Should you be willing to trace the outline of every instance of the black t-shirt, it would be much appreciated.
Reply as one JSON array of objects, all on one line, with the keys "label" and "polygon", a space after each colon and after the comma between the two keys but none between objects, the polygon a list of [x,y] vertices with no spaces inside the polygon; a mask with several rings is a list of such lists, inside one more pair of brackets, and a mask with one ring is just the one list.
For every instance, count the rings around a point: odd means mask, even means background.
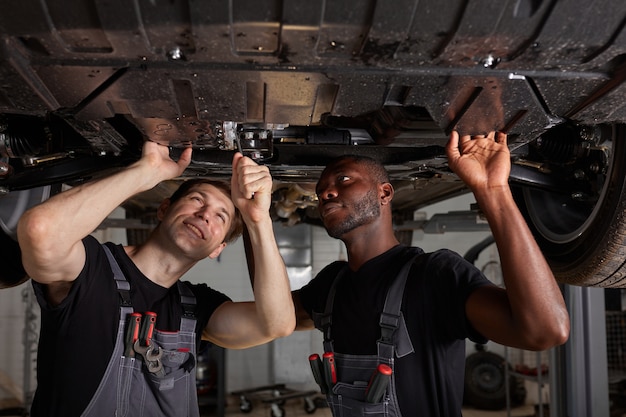
[{"label": "black t-shirt", "polygon": [[[79,416],[90,401],[100,382],[114,349],[120,313],[120,296],[117,290],[110,265],[103,248],[92,236],[84,239],[86,254],[85,266],[73,284],[68,296],[61,304],[55,307],[48,305],[45,296],[45,286],[32,281],[41,310],[41,327],[37,361],[37,378],[38,384],[31,411],[32,416],[57,416],[64,417]],[[156,329],[176,332],[179,328],[182,311],[179,293],[176,284],[170,288],[162,287],[152,282],[140,272],[127,255],[121,245],[108,245],[131,287],[131,298],[134,310],[138,312],[152,311],[157,313]],[[184,282],[195,294],[197,305],[197,336],[198,340],[211,315],[218,306],[230,299],[225,295],[203,284]]]},{"label": "black t-shirt", "polygon": [[[415,352],[397,360],[395,375],[401,412],[405,417],[417,415],[455,417],[461,416],[465,359],[465,338],[484,344],[485,339],[472,328],[465,315],[465,303],[470,293],[477,288],[491,283],[474,266],[452,251],[441,250],[422,255],[410,272],[404,294],[402,310]],[[338,284],[333,309],[331,333],[335,351],[340,353],[369,355],[376,354],[376,342],[380,336],[379,319],[390,282],[398,275],[409,250],[415,250],[399,244],[387,252],[367,262],[356,272],[349,271]],[[308,284],[299,291],[303,306],[310,314],[315,311],[323,313],[330,285],[345,262],[335,262],[324,269]]]}]

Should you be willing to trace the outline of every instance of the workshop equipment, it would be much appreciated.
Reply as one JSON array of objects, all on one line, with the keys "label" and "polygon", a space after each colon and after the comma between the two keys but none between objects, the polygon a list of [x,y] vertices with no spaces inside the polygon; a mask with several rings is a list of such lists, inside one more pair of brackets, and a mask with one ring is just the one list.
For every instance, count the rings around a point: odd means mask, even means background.
[{"label": "workshop equipment", "polygon": [[[311,414],[315,412],[317,408],[316,399],[317,391],[300,391],[286,388],[285,384],[270,385],[236,391],[232,392],[231,394],[239,397],[240,403],[240,410],[244,413],[250,413],[253,408],[253,401],[259,401],[265,404],[269,404],[271,411],[271,417],[285,417],[285,411],[283,406],[287,400],[299,398],[303,398],[304,402],[304,410],[307,414]],[[320,398],[321,401],[326,401],[324,400]]]}]

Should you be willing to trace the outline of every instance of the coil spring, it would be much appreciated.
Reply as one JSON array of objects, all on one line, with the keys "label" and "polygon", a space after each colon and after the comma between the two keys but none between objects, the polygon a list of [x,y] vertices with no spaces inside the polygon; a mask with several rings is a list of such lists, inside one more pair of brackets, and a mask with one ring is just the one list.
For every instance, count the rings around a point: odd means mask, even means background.
[{"label": "coil spring", "polygon": [[537,140],[537,148],[541,155],[547,158],[548,160],[559,163],[567,163],[572,162],[584,154],[583,142],[579,137],[566,134],[548,134],[541,137]]},{"label": "coil spring", "polygon": [[0,133],[0,155],[11,158],[19,158],[27,156],[36,155],[41,151],[41,146],[31,139],[22,136],[18,136],[6,133]]}]

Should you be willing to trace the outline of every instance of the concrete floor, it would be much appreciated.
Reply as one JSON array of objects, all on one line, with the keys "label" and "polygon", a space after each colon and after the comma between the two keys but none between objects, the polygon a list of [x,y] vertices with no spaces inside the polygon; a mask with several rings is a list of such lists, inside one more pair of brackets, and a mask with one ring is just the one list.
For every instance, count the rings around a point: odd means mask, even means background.
[{"label": "concrete floor", "polygon": [[[271,409],[271,405],[260,402],[253,402],[251,412],[243,413],[240,409],[240,405],[236,397],[228,398],[226,410],[226,417],[273,417]],[[303,399],[293,399],[286,402],[283,406],[285,417],[301,417],[305,416],[326,417],[332,417],[332,415],[327,407],[319,407],[312,413],[307,413],[304,408],[304,403]],[[468,408],[464,408],[462,412],[463,417],[509,417],[507,410],[497,411],[487,411]],[[531,405],[526,405],[511,410],[510,417],[531,417],[535,417],[535,408]],[[315,404],[319,403],[316,399]]]},{"label": "concrete floor", "polygon": [[[282,406],[284,410],[285,417],[301,417],[305,416],[324,417],[332,417],[329,409],[322,406],[324,401],[322,397],[318,400],[313,400],[317,407],[313,413],[307,413],[304,408],[304,400],[300,398],[289,400]],[[271,413],[271,405],[260,402],[253,402],[251,411],[246,413],[241,412],[239,400],[235,397],[227,397],[227,404],[225,414],[228,417],[273,417]],[[489,411],[464,408],[462,412],[463,417],[509,417],[506,411]],[[527,405],[511,410],[510,417],[535,417],[535,411],[533,406]],[[18,403],[4,401],[0,403],[0,416],[23,417],[21,411],[13,414],[5,412],[11,408],[17,411]],[[216,412],[210,411],[203,412],[202,417],[216,416]]]},{"label": "concrete floor", "polygon": [[[286,417],[301,417],[305,416],[326,417],[332,417],[328,408],[318,408],[312,413],[307,413],[304,409],[304,403],[300,400],[292,400],[283,405],[283,409]],[[255,404],[250,412],[244,413],[240,410],[239,405],[234,403],[226,408],[225,417],[272,417],[271,405],[263,404]],[[490,411],[470,409],[463,409],[462,413],[463,417],[508,417],[507,411]],[[511,410],[510,417],[536,417],[534,407],[530,406],[524,406]],[[23,417],[24,415],[20,413],[4,413],[0,408],[0,416]],[[215,416],[215,413],[209,412],[201,415],[205,417]]]}]

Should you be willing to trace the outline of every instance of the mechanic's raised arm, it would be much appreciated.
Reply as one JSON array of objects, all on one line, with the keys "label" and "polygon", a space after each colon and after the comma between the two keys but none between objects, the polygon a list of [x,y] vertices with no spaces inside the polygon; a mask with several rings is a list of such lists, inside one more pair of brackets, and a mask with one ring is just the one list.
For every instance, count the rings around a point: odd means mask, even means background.
[{"label": "mechanic's raised arm", "polygon": [[233,159],[233,172],[231,183],[233,202],[240,211],[246,225],[253,256],[254,285],[253,289],[255,301],[246,303],[226,303],[219,307],[212,316],[202,337],[228,348],[244,348],[266,343],[276,338],[286,336],[292,333],[295,327],[294,309],[288,276],[274,236],[272,220],[270,216],[270,209],[273,185],[269,169],[236,152]]},{"label": "mechanic's raised arm", "polygon": [[506,290],[493,287],[483,287],[473,292],[466,303],[466,312],[474,328],[486,337],[500,344],[531,350],[544,350],[565,342],[569,334],[569,318],[562,294],[554,276],[515,202],[508,183],[511,163],[506,134],[493,132],[483,136],[459,136],[457,132],[452,132],[447,147],[449,167],[463,180],[473,193],[491,228],[498,249]]},{"label": "mechanic's raised arm", "polygon": [[94,231],[97,227],[110,213],[127,199],[137,193],[151,189],[160,182],[180,175],[188,165],[191,159],[191,148],[185,149],[177,163],[170,158],[168,147],[148,141],[144,145],[141,159],[111,176],[77,186],[55,196],[25,212],[18,223],[18,238],[22,253],[24,267],[32,279],[44,284],[65,283],[73,281],[83,268],[85,260],[85,251],[81,240]]}]

